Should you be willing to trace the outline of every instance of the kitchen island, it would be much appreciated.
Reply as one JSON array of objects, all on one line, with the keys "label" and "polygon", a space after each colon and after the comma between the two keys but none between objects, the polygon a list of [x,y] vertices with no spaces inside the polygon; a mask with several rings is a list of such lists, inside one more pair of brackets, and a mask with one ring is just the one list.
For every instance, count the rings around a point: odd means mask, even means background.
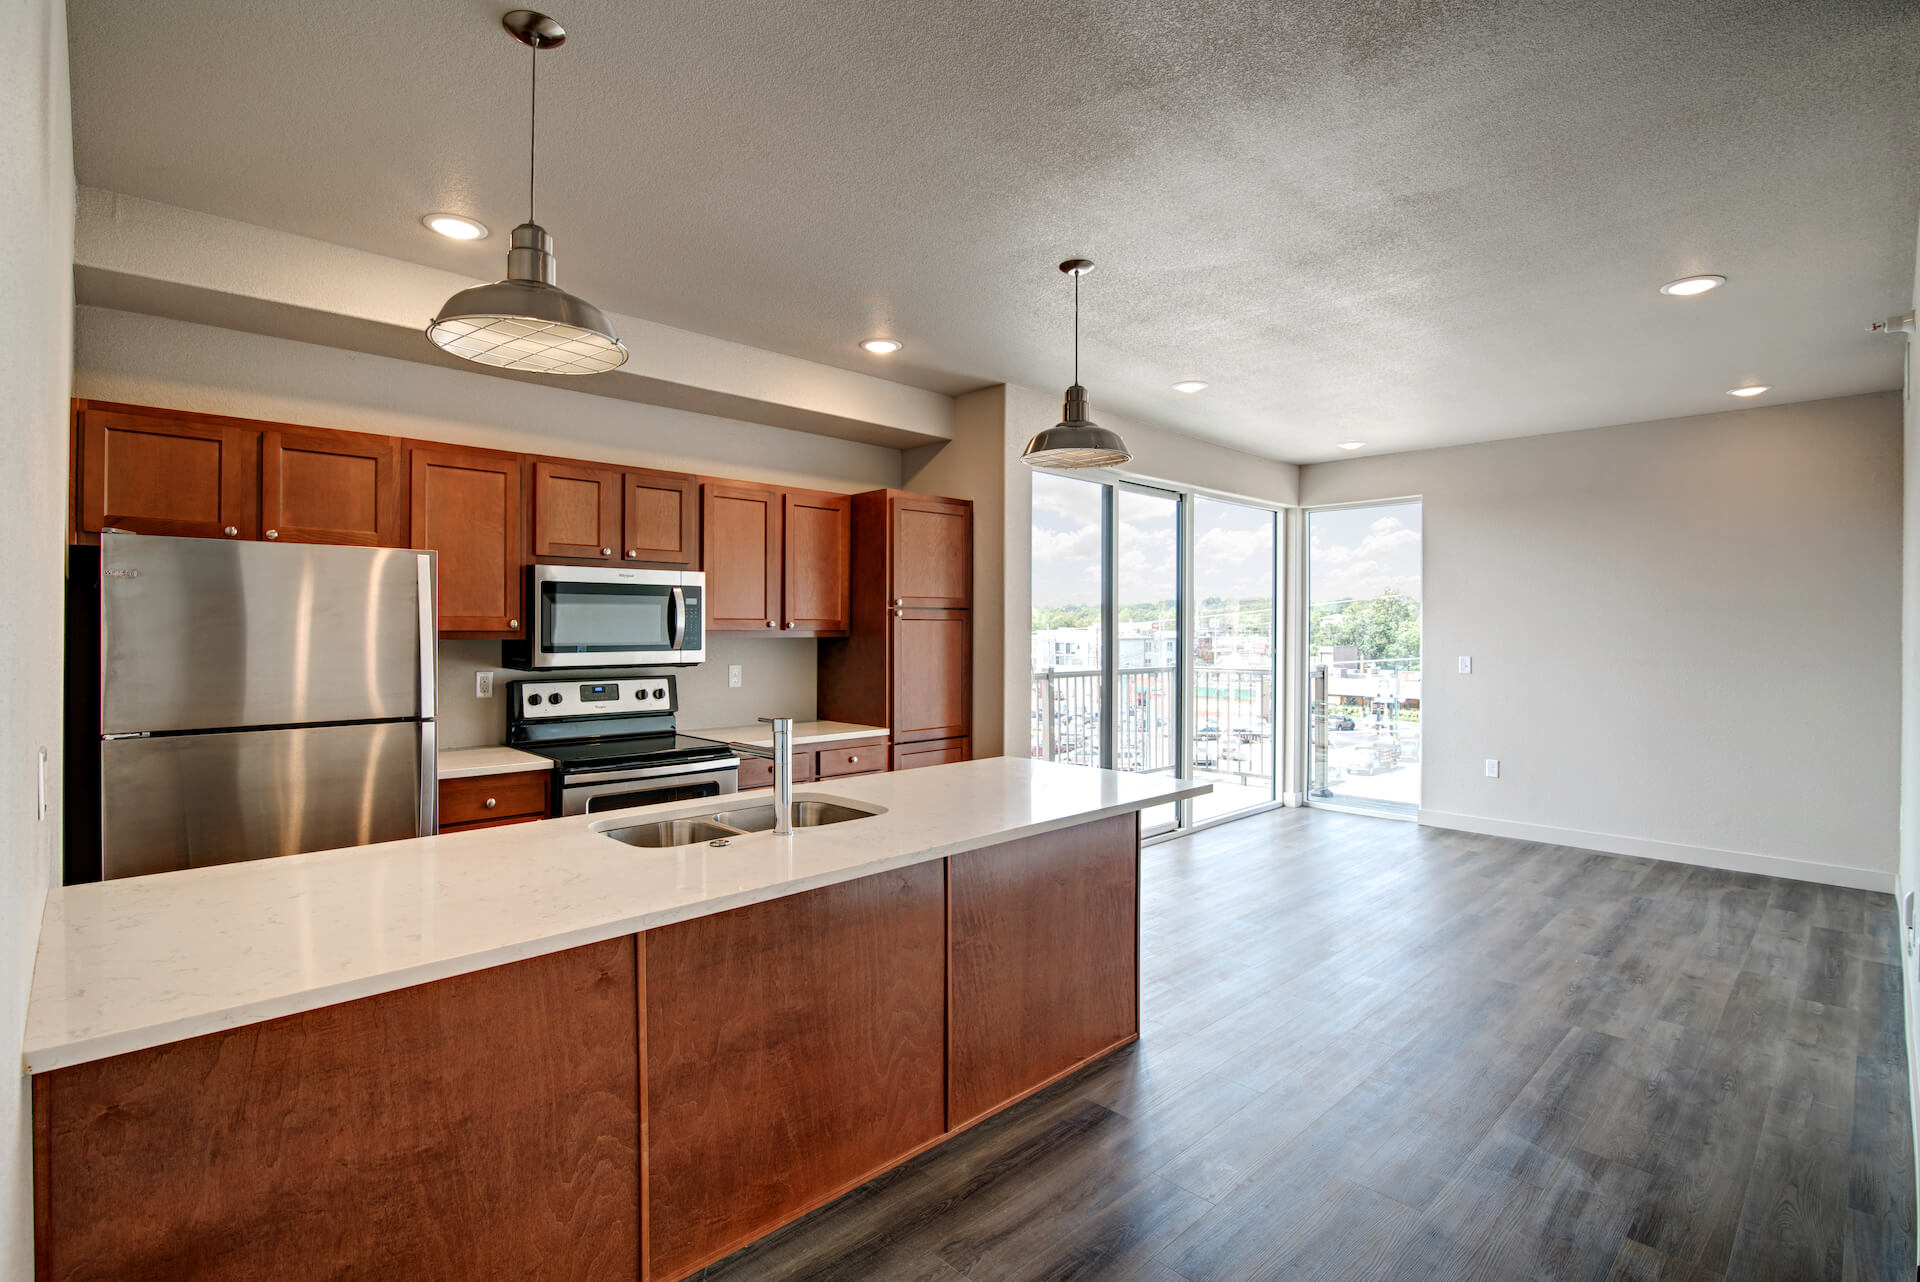
[{"label": "kitchen island", "polygon": [[545,1276],[678,1279],[1134,1038],[1138,1031],[1138,810],[1207,790],[1200,784],[1000,757],[909,772],[830,780],[799,792],[878,813],[784,837],[752,832],[715,844],[637,850],[600,830],[718,808],[711,799],[60,889],[50,895],[28,1018],[25,1065],[34,1075],[37,1225],[43,1277]]}]

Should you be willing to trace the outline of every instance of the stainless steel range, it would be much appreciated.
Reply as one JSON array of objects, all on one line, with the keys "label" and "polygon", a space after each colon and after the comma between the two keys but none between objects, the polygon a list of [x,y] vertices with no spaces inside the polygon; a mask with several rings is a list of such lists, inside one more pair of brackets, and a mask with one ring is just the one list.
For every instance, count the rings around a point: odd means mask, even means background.
[{"label": "stainless steel range", "polygon": [[509,683],[509,744],[556,762],[555,814],[564,815],[595,813],[663,802],[730,794],[737,790],[739,759],[728,745],[677,733],[677,692],[673,676],[647,676],[602,680],[531,680]]}]

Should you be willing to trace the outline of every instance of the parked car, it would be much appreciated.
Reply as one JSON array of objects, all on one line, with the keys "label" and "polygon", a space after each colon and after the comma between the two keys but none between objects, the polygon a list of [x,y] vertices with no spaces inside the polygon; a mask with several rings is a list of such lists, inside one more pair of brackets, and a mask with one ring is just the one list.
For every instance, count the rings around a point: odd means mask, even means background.
[{"label": "parked car", "polygon": [[1330,730],[1352,731],[1357,728],[1353,718],[1343,715],[1329,714],[1327,718],[1327,725]]}]

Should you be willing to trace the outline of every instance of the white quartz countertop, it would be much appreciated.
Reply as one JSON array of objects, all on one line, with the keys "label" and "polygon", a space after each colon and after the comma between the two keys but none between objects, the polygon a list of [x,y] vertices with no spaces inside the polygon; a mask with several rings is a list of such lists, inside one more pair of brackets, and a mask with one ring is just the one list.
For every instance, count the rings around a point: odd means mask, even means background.
[{"label": "white quartz countertop", "polygon": [[901,772],[838,778],[797,788],[796,795],[832,798],[886,808],[883,814],[779,837],[764,832],[732,838],[729,845],[642,850],[603,836],[596,829],[717,809],[716,801],[668,803],[609,815],[581,816],[52,889],[47,897],[22,1054],[28,1072],[46,1071],[541,955],[1208,792],[1210,784],[1001,756]]},{"label": "white quartz countertop", "polygon": [[[888,727],[831,721],[811,721],[796,721],[793,728],[793,741],[796,746],[818,745],[848,740],[889,737]],[[723,743],[772,748],[772,731],[770,726],[758,723],[753,725],[687,730],[682,733]]]},{"label": "white quartz countertop", "polygon": [[438,755],[438,778],[444,780],[533,771],[550,771],[554,762],[549,758],[503,746],[484,746],[440,751]]}]

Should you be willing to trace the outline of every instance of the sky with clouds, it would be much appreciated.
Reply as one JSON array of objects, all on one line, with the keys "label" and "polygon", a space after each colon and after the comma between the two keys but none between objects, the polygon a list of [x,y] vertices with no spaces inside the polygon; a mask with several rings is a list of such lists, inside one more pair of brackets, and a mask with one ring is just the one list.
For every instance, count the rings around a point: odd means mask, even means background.
[{"label": "sky with clouds", "polygon": [[[1042,606],[1098,604],[1101,592],[1101,485],[1040,472],[1033,474],[1033,603]],[[1270,597],[1274,564],[1274,514],[1266,510],[1201,497],[1195,499],[1195,583],[1201,597]],[[1118,504],[1118,597],[1122,604],[1168,600],[1175,594],[1176,505],[1173,500],[1121,489]]]},{"label": "sky with clouds", "polygon": [[1309,514],[1309,593],[1311,602],[1318,603],[1352,598],[1369,599],[1382,595],[1389,587],[1418,600],[1421,596],[1422,534],[1422,507],[1418,502],[1320,511]]}]

